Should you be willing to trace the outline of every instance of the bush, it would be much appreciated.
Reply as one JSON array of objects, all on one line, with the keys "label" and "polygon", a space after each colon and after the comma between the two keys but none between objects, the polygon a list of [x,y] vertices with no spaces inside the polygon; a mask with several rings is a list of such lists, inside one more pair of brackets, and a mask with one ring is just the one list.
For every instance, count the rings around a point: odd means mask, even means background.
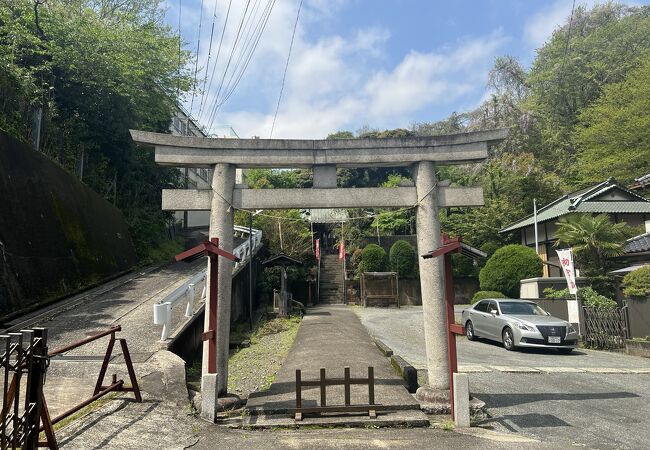
[{"label": "bush", "polygon": [[415,277],[416,256],[416,252],[413,246],[405,240],[398,240],[391,246],[389,254],[390,267],[392,271],[397,272],[400,278],[411,278]]},{"label": "bush", "polygon": [[629,297],[644,298],[650,297],[650,265],[648,265],[628,273],[623,279],[625,296]]},{"label": "bush", "polygon": [[[614,309],[617,305],[615,301],[600,294],[590,287],[585,287],[583,288],[578,288],[577,294],[582,303],[583,306],[607,309]],[[568,288],[560,290],[555,290],[551,288],[548,288],[543,291],[546,297],[552,299],[564,299],[573,298],[573,295],[569,293]]]},{"label": "bush", "polygon": [[474,304],[479,301],[488,298],[508,298],[507,296],[500,292],[496,291],[479,291],[474,294],[471,301],[471,304]]},{"label": "bush", "polygon": [[502,292],[509,297],[515,298],[519,298],[519,282],[523,279],[542,276],[542,271],[543,263],[533,249],[517,244],[511,244],[503,247],[494,252],[486,264],[481,270],[479,274],[480,286],[481,290]]},{"label": "bush", "polygon": [[386,253],[384,249],[375,244],[369,244],[364,248],[361,256],[361,260],[358,266],[358,273],[369,272],[380,272],[385,270],[386,264]]}]

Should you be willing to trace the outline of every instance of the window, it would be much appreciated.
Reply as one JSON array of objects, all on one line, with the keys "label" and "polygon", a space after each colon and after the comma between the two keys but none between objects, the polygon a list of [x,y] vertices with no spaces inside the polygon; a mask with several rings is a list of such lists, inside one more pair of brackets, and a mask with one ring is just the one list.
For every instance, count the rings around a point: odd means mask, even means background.
[{"label": "window", "polygon": [[487,312],[488,301],[480,301],[474,308],[475,310],[481,312]]},{"label": "window", "polygon": [[548,314],[544,310],[535,303],[531,302],[507,302],[500,302],[501,309],[503,314],[520,315],[536,315],[543,316]]}]

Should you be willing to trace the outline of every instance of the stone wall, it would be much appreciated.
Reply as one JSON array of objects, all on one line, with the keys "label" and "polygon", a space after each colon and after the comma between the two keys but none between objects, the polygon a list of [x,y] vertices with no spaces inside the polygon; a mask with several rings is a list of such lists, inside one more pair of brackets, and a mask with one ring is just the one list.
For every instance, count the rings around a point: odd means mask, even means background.
[{"label": "stone wall", "polygon": [[[419,279],[400,279],[398,283],[398,293],[400,300],[400,305],[422,305],[422,300]],[[454,281],[455,304],[469,304],[473,296],[479,289],[479,285],[478,280],[471,278],[456,278]],[[347,280],[346,283],[349,303],[361,304],[360,299],[360,285],[359,280]]]},{"label": "stone wall", "polygon": [[95,283],[131,268],[137,262],[135,252],[125,220],[120,211],[47,157],[5,134],[0,132],[0,316],[27,309],[68,294],[79,288]]}]

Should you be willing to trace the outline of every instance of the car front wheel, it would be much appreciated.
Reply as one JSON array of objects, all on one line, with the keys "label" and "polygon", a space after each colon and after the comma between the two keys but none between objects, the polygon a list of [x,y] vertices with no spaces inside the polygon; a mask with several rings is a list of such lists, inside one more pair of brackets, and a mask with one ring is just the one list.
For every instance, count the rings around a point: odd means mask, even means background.
[{"label": "car front wheel", "polygon": [[511,351],[515,349],[514,338],[513,331],[509,328],[505,328],[503,331],[502,335],[503,341],[503,345],[506,350]]},{"label": "car front wheel", "polygon": [[468,340],[473,341],[477,340],[477,338],[474,332],[473,325],[471,321],[467,321],[465,328],[466,336]]}]

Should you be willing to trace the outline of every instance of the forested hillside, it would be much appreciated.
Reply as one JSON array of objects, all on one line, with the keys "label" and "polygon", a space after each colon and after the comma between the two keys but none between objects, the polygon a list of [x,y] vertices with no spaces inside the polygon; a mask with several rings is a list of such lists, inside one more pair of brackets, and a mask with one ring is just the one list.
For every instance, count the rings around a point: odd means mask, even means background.
[{"label": "forested hillside", "polygon": [[180,50],[178,37],[163,22],[160,0],[62,0],[52,1],[13,0],[0,2],[0,129],[25,142],[33,142],[41,110],[42,118],[39,150],[57,162],[99,194],[119,207],[127,219],[139,256],[146,257],[150,246],[155,246],[164,234],[166,217],[160,210],[161,188],[176,184],[178,171],[155,166],[151,151],[135,148],[128,132],[129,128],[166,132],[169,127],[172,109],[178,96],[188,89],[190,79],[182,68],[189,59],[188,53]]},{"label": "forested hillside", "polygon": [[[441,167],[439,177],[460,185],[483,185],[486,205],[482,208],[456,209],[441,213],[444,230],[490,252],[514,237],[497,234],[505,225],[533,211],[533,197],[542,205],[563,194],[613,177],[626,184],[650,171],[650,6],[630,7],[610,3],[590,9],[577,7],[572,20],[556,30],[546,44],[540,48],[530,68],[526,69],[515,58],[504,56],[497,59],[489,76],[489,86],[494,94],[476,110],[456,113],[441,121],[415,124],[409,129],[383,131],[364,129],[357,132],[341,131],[328,136],[334,138],[430,135],[507,127],[511,130],[509,138],[492,150],[489,160],[483,164],[460,167]],[[346,170],[340,172],[340,181],[348,186],[393,185],[407,173],[380,169],[354,171]],[[410,211],[384,212],[373,221],[352,227],[352,236],[364,229],[370,234],[378,224],[386,232],[408,233],[414,214]]]}]

